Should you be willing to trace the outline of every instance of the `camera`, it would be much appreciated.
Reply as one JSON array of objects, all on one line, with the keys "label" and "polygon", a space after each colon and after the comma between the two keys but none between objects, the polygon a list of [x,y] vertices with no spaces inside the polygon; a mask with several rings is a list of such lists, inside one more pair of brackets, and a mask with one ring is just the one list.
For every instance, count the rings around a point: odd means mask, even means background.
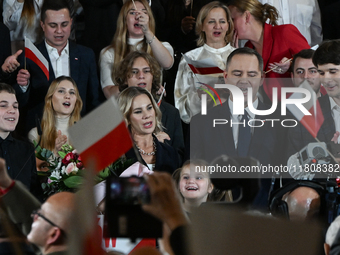
[{"label": "camera", "polygon": [[112,176],[107,180],[106,189],[106,200],[105,217],[104,221],[106,226],[105,237],[125,237],[130,238],[133,240],[137,238],[157,238],[162,236],[162,222],[142,210],[142,205],[150,202],[150,194],[149,189],[143,178],[134,176],[122,178]]}]

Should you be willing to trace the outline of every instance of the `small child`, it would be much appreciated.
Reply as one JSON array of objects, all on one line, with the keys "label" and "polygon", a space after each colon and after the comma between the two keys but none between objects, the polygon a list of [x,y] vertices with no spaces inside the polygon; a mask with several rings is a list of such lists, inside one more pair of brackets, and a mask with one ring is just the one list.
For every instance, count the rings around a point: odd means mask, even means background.
[{"label": "small child", "polygon": [[[190,213],[192,209],[199,206],[203,203],[209,201],[218,201],[224,196],[224,192],[217,191],[213,186],[209,177],[209,173],[203,172],[195,171],[195,166],[207,166],[207,162],[197,159],[195,160],[189,160],[184,163],[182,167],[178,169],[173,173],[173,177],[180,192],[183,199],[183,205],[186,212]],[[218,197],[216,197],[216,193],[218,193]]]}]

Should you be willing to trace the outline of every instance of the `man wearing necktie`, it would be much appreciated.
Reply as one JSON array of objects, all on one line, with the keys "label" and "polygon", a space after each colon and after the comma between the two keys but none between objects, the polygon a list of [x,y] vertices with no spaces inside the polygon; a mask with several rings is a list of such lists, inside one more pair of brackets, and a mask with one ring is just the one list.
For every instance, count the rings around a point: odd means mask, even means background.
[{"label": "man wearing necktie", "polygon": [[[233,114],[236,101],[243,99],[237,98],[231,92],[227,101],[221,105],[214,107],[208,111],[206,115],[196,115],[192,120],[190,130],[190,157],[203,159],[209,162],[224,154],[231,157],[252,157],[258,160],[262,165],[271,166],[279,164],[278,159],[283,147],[278,138],[282,129],[276,121],[274,127],[272,121],[264,121],[261,127],[255,119],[280,119],[280,116],[276,113],[269,116],[256,116],[249,108],[250,103],[256,110],[266,110],[271,107],[266,105],[259,100],[257,93],[263,81],[264,76],[263,71],[263,62],[262,58],[255,50],[248,48],[239,48],[232,52],[227,59],[224,75],[225,84],[234,85],[238,87],[243,93],[244,107],[244,114]],[[265,208],[267,205],[270,183],[269,179],[264,179],[267,181],[261,181],[261,189],[254,201],[254,205]],[[216,119],[224,120],[224,124],[212,125]],[[252,88],[250,98],[253,102],[248,102],[248,88]],[[248,178],[246,172],[242,178]]]}]

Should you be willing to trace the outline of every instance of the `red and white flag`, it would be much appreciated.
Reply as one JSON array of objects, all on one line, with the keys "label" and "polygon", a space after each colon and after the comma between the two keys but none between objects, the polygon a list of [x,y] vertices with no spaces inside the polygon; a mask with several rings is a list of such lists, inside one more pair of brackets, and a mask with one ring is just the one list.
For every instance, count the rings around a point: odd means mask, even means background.
[{"label": "red and white flag", "polygon": [[73,219],[71,223],[71,233],[69,241],[69,254],[76,255],[105,255],[102,245],[101,229],[98,225],[97,214],[95,208],[93,189],[95,174],[94,175],[93,163],[92,165],[88,165],[87,170],[85,173],[85,180],[80,189],[76,194],[75,206],[76,210],[73,216]]},{"label": "red and white flag", "polygon": [[49,79],[49,64],[45,57],[42,54],[29,39],[25,37],[25,57],[31,60],[39,66],[46,76],[47,78],[48,81]]},{"label": "red and white flag", "polygon": [[188,64],[193,73],[198,74],[204,75],[211,74],[216,74],[223,73],[223,69],[222,71],[211,58],[204,59],[200,60],[193,60],[183,54],[183,57]]},{"label": "red and white flag", "polygon": [[96,171],[100,171],[116,160],[122,155],[126,153],[133,145],[130,135],[118,105],[114,97],[112,97],[83,118],[74,125],[70,127],[68,131],[71,144],[75,147],[77,151],[83,159],[85,167],[95,162],[94,167]]},{"label": "red and white flag", "polygon": [[[288,104],[287,107],[291,112],[297,119],[308,131],[315,139],[319,130],[324,120],[323,114],[320,106],[315,92],[306,80],[298,87],[306,89],[310,92],[311,98],[307,103],[302,104],[312,115],[306,115],[294,104]],[[301,93],[293,93],[288,99],[300,99],[306,96]]]}]

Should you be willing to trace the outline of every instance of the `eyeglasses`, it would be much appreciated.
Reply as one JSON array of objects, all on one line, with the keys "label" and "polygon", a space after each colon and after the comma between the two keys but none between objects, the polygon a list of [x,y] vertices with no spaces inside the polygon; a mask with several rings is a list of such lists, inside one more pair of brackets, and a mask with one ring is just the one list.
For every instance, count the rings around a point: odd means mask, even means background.
[{"label": "eyeglasses", "polygon": [[35,210],[31,213],[31,217],[34,218],[35,216],[36,215],[40,217],[53,226],[59,228],[63,233],[65,232],[61,229],[63,228],[61,228],[50,220],[40,213],[40,208],[39,210]]}]

